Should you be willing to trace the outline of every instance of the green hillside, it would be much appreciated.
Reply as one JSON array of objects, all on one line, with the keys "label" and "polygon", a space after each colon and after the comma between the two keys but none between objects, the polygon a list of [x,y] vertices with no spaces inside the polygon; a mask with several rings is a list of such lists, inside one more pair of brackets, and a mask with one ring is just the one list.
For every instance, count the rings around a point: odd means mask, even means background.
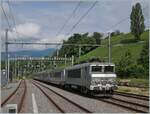
[{"label": "green hillside", "polygon": [[[127,50],[131,50],[130,51],[132,55],[132,60],[135,61],[139,58],[139,55],[142,49],[144,42],[148,41],[149,37],[149,32],[148,30],[144,32],[141,36],[141,41],[136,42],[134,39],[134,36],[130,33],[126,34],[122,34],[115,36],[111,37],[111,41],[112,49],[111,47],[112,51],[111,49],[112,62],[116,62],[119,58],[120,60],[121,55],[125,55],[124,54]],[[77,61],[77,62],[87,60],[94,57],[95,58],[99,58],[104,60],[107,61],[108,57],[108,48],[106,47],[100,47],[80,57]],[[104,39],[102,42],[103,45],[107,45],[108,43],[108,39]]]}]

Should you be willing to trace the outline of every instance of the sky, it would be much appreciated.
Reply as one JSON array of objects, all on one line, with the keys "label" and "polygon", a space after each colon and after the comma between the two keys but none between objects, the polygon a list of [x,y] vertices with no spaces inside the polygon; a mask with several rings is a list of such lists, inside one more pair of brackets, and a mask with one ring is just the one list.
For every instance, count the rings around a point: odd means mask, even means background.
[{"label": "sky", "polygon": [[[84,33],[89,32],[90,36],[94,32],[106,33],[112,31],[119,30],[126,33],[130,31],[130,18],[129,18],[132,8],[132,6],[139,2],[141,3],[145,20],[145,24],[148,29],[149,25],[149,20],[148,13],[149,4],[148,0],[99,0],[93,8],[89,12],[71,32],[69,32],[74,25],[87,11],[94,3],[95,1],[75,1],[71,0],[65,1],[61,0],[57,1],[35,1],[37,0],[31,1],[12,1],[10,0],[9,3],[5,0],[6,1],[1,1],[1,6],[4,10],[8,18],[9,23],[11,26],[11,31],[8,32],[9,41],[26,42],[61,42],[69,37],[75,33]],[[2,8],[0,10],[1,18],[0,22],[1,26],[0,30],[2,43],[1,48],[3,52],[4,50],[5,33],[4,30],[9,27]],[[9,51],[26,50],[40,50],[50,48],[50,46],[39,46],[35,45],[27,46],[11,45],[9,47]],[[61,32],[58,34],[59,31],[71,15],[72,17]],[[76,7],[80,2],[80,4],[76,11],[72,13]],[[122,20],[125,20],[116,26],[114,26]],[[14,17],[15,23],[14,25],[13,17]],[[16,34],[15,29],[17,32]]]}]

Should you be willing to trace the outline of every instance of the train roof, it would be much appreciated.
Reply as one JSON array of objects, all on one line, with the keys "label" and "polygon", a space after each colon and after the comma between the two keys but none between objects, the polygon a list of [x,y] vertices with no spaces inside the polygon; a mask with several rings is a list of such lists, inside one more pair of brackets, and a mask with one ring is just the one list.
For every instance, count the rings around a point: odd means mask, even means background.
[{"label": "train roof", "polygon": [[[115,64],[114,63],[100,62],[88,62],[90,63],[86,63],[78,64],[73,66],[69,66],[66,68],[65,69],[70,69],[79,68],[87,66],[95,65],[99,65],[100,67],[100,65],[105,66],[106,65],[115,66]],[[58,68],[60,69],[55,69],[51,70],[53,69],[49,70],[38,72],[38,74],[43,73],[56,72],[58,72],[64,70],[64,69]],[[36,72],[35,74],[37,74]]]},{"label": "train roof", "polygon": [[107,65],[114,66],[116,65],[114,63],[100,62],[90,62],[92,63],[87,63],[79,64],[69,67],[65,68],[67,69],[78,68],[86,66],[96,65],[109,66]]}]

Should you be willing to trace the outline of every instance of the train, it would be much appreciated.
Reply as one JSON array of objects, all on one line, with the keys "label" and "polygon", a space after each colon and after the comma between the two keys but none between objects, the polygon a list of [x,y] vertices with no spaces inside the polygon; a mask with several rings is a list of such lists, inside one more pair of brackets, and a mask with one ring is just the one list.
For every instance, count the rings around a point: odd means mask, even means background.
[{"label": "train", "polygon": [[90,63],[86,63],[80,64],[65,68],[66,69],[58,69],[49,71],[41,72],[33,74],[35,80],[39,80],[45,82],[47,82],[58,85],[65,88],[74,88],[80,90],[81,93],[86,94],[90,94],[94,95],[95,94],[108,95],[112,95],[113,93],[118,87],[116,83],[116,78],[117,76],[115,72],[115,64],[111,63],[103,63],[97,62],[94,62]]}]

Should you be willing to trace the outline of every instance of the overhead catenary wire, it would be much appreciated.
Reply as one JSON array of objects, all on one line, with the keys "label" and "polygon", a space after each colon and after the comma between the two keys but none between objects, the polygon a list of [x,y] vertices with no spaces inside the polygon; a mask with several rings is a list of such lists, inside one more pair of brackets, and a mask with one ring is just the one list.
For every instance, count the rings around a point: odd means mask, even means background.
[{"label": "overhead catenary wire", "polygon": [[65,27],[67,24],[72,18],[79,7],[82,2],[83,1],[79,1],[79,2],[76,6],[71,14],[65,22],[62,27],[61,27],[56,35],[57,37]]},{"label": "overhead catenary wire", "polygon": [[[121,20],[107,29],[105,30],[107,31],[112,30],[110,29],[114,28],[119,25],[131,17],[129,16],[127,17],[126,17]],[[141,10],[144,10],[149,6],[145,7]]]},{"label": "overhead catenary wire", "polygon": [[[83,1],[79,1],[75,7],[73,11],[69,17],[68,16],[68,20],[67,18],[65,22],[63,25],[59,30],[56,35],[56,37],[61,33],[67,24],[68,22],[69,24],[69,22],[72,18],[77,10],[80,6],[82,2]],[[57,45],[56,48],[58,48],[59,45]],[[58,51],[59,50],[57,50],[57,51]]]},{"label": "overhead catenary wire", "polygon": [[[110,28],[108,29],[113,28],[117,26],[123,22],[127,20],[126,19],[130,18],[129,17],[129,16],[125,18],[124,18],[117,23],[110,27]],[[28,37],[32,37],[24,34],[23,34],[21,35]],[[17,34],[22,34],[18,32],[13,30],[13,31],[19,33]],[[94,7],[96,5],[93,4],[92,6]],[[143,7],[143,10],[147,8],[146,6],[144,9]],[[82,16],[83,18],[85,17],[83,16]],[[81,19],[82,18],[78,19],[81,20]],[[95,1],[94,3],[96,4]],[[90,11],[89,9],[88,11]],[[80,22],[79,20],[78,22]],[[96,2],[97,2],[97,1],[96,0]],[[91,7],[90,8],[91,10]],[[85,14],[85,16],[86,16],[86,15]]]},{"label": "overhead catenary wire", "polygon": [[15,18],[13,13],[12,8],[10,4],[9,0],[7,2],[9,7],[10,13],[13,21],[14,27],[15,30],[17,34],[16,33],[17,37],[19,37],[19,34],[17,33],[16,24]]},{"label": "overhead catenary wire", "polygon": [[10,26],[9,20],[4,8],[3,7],[3,2],[1,5],[2,12],[3,12],[6,19],[7,25],[8,23],[8,28],[11,29],[11,24]]},{"label": "overhead catenary wire", "polygon": [[[16,26],[16,24],[15,19],[13,14],[12,9],[10,6],[10,4],[9,0],[7,2],[10,12],[13,22],[14,26],[14,29],[12,29],[12,27],[10,23],[6,12],[5,13],[5,9],[4,9],[2,4],[1,3],[1,8],[5,16],[9,29],[10,32],[14,32],[19,36],[20,35],[26,37],[32,37],[21,33],[17,31]],[[31,38],[35,38],[35,39],[37,38],[33,37]],[[3,3],[3,2],[2,1],[2,3]],[[14,38],[14,40],[15,40],[15,39]]]},{"label": "overhead catenary wire", "polygon": [[68,35],[74,30],[72,29],[76,29],[75,28],[82,20],[89,12],[93,9],[98,2],[99,1],[95,1],[91,6],[86,12],[86,13],[83,14],[79,19],[73,26],[67,34]]}]

